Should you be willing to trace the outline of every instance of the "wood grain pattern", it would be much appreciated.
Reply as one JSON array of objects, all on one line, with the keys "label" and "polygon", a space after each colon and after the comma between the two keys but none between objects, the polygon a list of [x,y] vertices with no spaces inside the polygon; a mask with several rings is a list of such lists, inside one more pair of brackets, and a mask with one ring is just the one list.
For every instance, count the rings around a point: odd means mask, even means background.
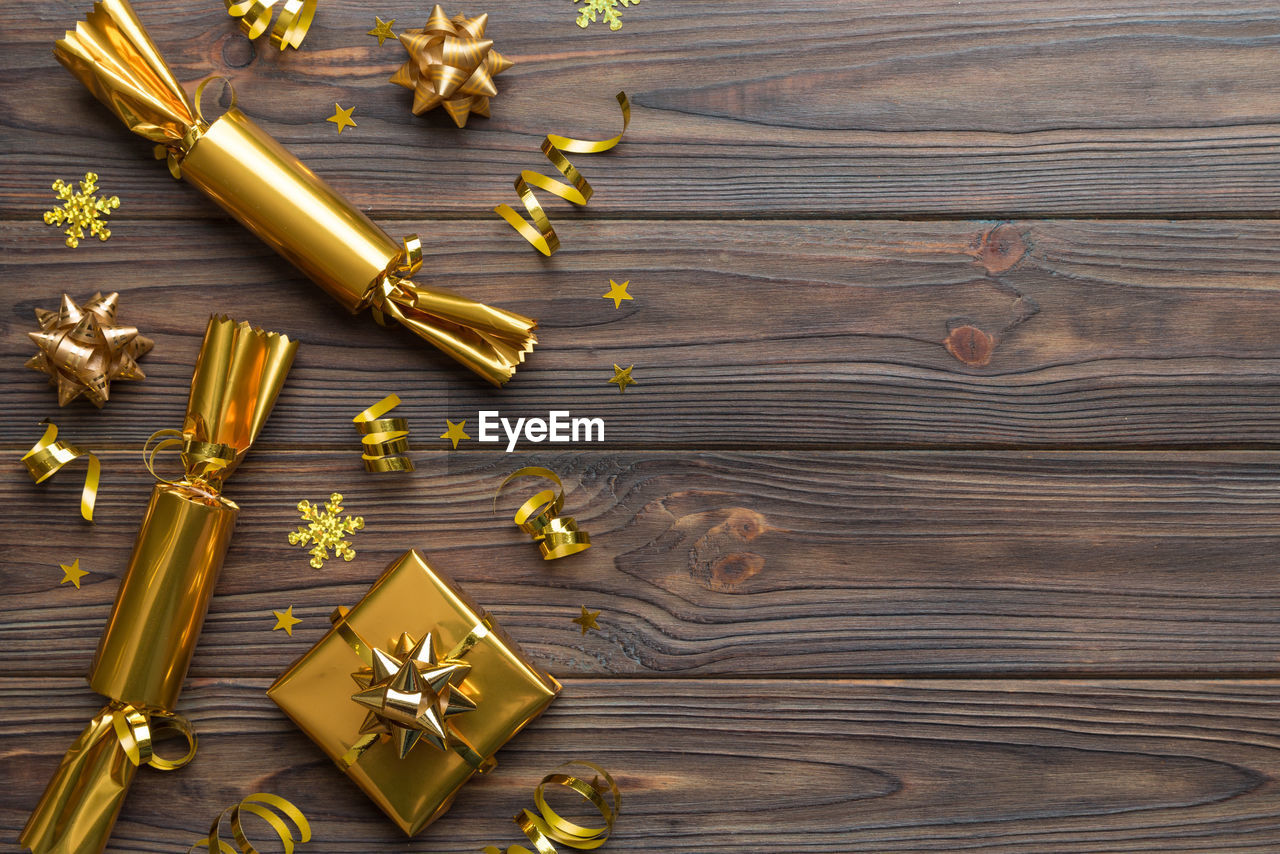
[{"label": "wood grain pattern", "polygon": [[[565,675],[723,675],[1271,673],[1280,650],[1280,577],[1273,571],[1279,535],[1280,463],[1271,454],[1134,454],[590,453],[532,456],[419,454],[419,470],[407,479],[365,477],[356,452],[256,453],[228,490],[244,510],[192,669],[195,676],[273,676],[323,633],[333,607],[354,602],[389,561],[409,547],[420,548],[498,618],[542,663]],[[9,594],[10,618],[0,628],[0,658],[8,674],[78,675],[86,672],[149,492],[149,477],[131,454],[106,457],[99,525],[73,526],[79,483],[66,479],[35,488],[15,473],[0,482],[0,500],[31,518],[58,519],[58,549],[17,526],[0,531],[0,583]],[[491,515],[490,496],[507,472],[529,463],[549,465],[567,480],[569,510],[595,538],[596,546],[572,560],[546,563],[506,514],[520,503],[514,493]],[[365,516],[368,527],[353,538],[359,558],[311,569],[305,551],[287,544],[299,498],[320,499],[341,489],[349,512]],[[59,585],[57,564],[77,556],[92,573],[80,591]],[[582,637],[570,620],[581,603],[602,611],[601,632]],[[292,605],[304,620],[290,640],[272,629],[272,610]]]},{"label": "wood grain pattern", "polygon": [[[258,445],[227,491],[244,509],[181,704],[203,734],[198,764],[175,775],[140,774],[109,851],[183,851],[220,808],[261,789],[297,798],[316,825],[309,851],[466,851],[520,840],[508,817],[529,804],[533,783],[564,758],[587,756],[620,773],[625,814],[606,850],[722,854],[1265,852],[1280,850],[1280,581],[1273,569],[1280,539],[1280,343],[1280,108],[1274,84],[1279,37],[1269,0],[771,0],[648,1],[626,11],[624,31],[576,28],[569,0],[491,0],[490,36],[518,65],[500,78],[494,117],[457,132],[444,116],[411,117],[406,92],[385,82],[404,54],[365,35],[374,13],[414,27],[428,7],[402,0],[369,5],[326,0],[303,51],[280,54],[242,39],[216,0],[134,0],[183,82],[225,73],[251,115],[397,237],[417,230],[429,239],[428,281],[542,319],[538,353],[502,393],[483,388],[415,339],[344,312],[160,164],[51,58],[50,44],[88,8],[88,0],[0,2],[0,275],[8,301],[0,316],[0,549],[6,620],[0,620],[0,847],[8,850],[64,749],[101,701],[82,683],[152,486],[136,454],[151,431],[179,425],[205,315],[220,310],[284,331],[304,342],[285,392]],[[408,546],[425,550],[566,684],[566,693],[424,837],[408,843],[262,695],[266,684],[322,633],[331,607],[356,601],[383,566]],[[107,409],[59,408],[38,375],[23,370],[33,309],[101,289],[123,293],[123,317],[156,339],[144,384],[117,384]],[[631,93],[636,121],[616,151],[578,161],[598,192],[586,210],[548,203],[566,249],[544,260],[490,212],[520,169],[546,167],[537,145],[547,131],[604,137],[617,132],[616,90]],[[515,491],[492,513],[491,492],[510,470],[531,463],[556,468],[594,548],[548,565],[510,521]],[[561,409],[607,421],[604,444],[444,447],[444,419],[474,421],[483,408],[517,419]],[[35,488],[17,462],[47,415],[106,462],[97,526],[77,519],[78,469]],[[53,182],[91,169],[121,201],[110,242],[70,251],[41,219]],[[287,540],[299,501],[338,489],[367,521],[354,560],[315,571]],[[366,476],[349,417],[392,390],[404,397],[420,469],[408,478]],[[338,137],[324,120],[336,100],[355,108],[357,127]],[[81,590],[59,585],[57,564],[78,557],[90,572]],[[292,638],[272,630],[272,611],[292,604],[303,619]],[[633,364],[638,385],[621,396],[607,383],[613,363]],[[630,280],[635,300],[617,309],[601,298],[609,279]],[[570,621],[582,603],[601,611],[601,631],[582,636]]]},{"label": "wood grain pattern", "polygon": [[[265,680],[197,680],[181,700],[201,734],[201,754],[190,768],[171,775],[140,772],[109,850],[120,853],[184,851],[220,807],[262,788],[295,799],[312,820],[315,839],[302,851],[337,854],[354,850],[459,852],[522,839],[508,818],[530,804],[533,785],[567,756],[588,756],[617,771],[624,794],[622,819],[605,851],[683,852],[802,851],[824,854],[982,850],[1026,854],[1045,852],[1270,852],[1280,844],[1276,779],[1280,772],[1280,728],[1274,682],[1162,682],[626,680],[569,681],[562,699],[499,755],[498,771],[469,783],[448,815],[410,844],[263,695]],[[0,679],[0,754],[22,793],[0,807],[4,836],[15,834],[47,773],[97,705],[84,686],[67,681]],[[34,739],[21,709],[57,698]]]},{"label": "wood grain pattern", "polygon": [[[589,216],[650,215],[980,216],[1265,213],[1280,209],[1280,112],[1271,84],[1277,43],[1273,3],[1263,0],[1110,0],[847,2],[843,0],[728,0],[634,8],[622,33],[576,28],[568,2],[491,1],[491,37],[518,65],[502,76],[493,115],[458,134],[446,117],[414,118],[406,91],[386,83],[404,51],[366,36],[373,14],[419,24],[426,7],[408,0],[384,0],[376,10],[355,4],[326,4],[302,52],[281,54],[247,42],[206,3],[137,0],[139,13],[182,81],[223,73],[237,84],[244,108],[318,172],[378,214],[447,214],[489,219],[493,204],[514,199],[511,184],[519,168],[546,168],[537,145],[547,131],[607,138],[619,125],[612,94],[625,88],[636,103],[636,120],[624,146],[603,157],[583,158],[597,191]],[[132,137],[51,59],[50,46],[80,15],[88,2],[0,3],[0,63],[8,83],[0,97],[0,210],[11,215],[41,210],[52,177],[71,177],[92,165],[135,214],[206,216],[212,208],[190,189],[176,189],[143,142]],[[357,128],[338,137],[325,121],[335,100],[356,107]]]},{"label": "wood grain pattern", "polygon": [[[345,312],[232,222],[121,220],[110,243],[74,251],[62,249],[55,230],[34,222],[0,225],[0,276],[20,289],[4,316],[0,352],[14,364],[27,357],[33,308],[56,305],[65,287],[84,297],[101,286],[123,292],[123,316],[159,341],[144,363],[148,381],[116,384],[119,403],[101,412],[77,404],[59,411],[38,374],[15,369],[0,376],[0,395],[10,411],[57,416],[70,434],[97,447],[133,447],[181,415],[205,313],[223,310],[286,331],[303,342],[294,373],[263,438],[263,447],[334,448],[350,445],[349,416],[393,389],[401,394],[419,446],[442,448],[444,423],[496,408],[509,417],[544,416],[552,408],[606,419],[609,448],[818,447],[1278,446],[1280,393],[1274,380],[1280,349],[1280,231],[1271,222],[972,222],[584,223],[574,228],[574,247],[546,261],[511,235],[474,223],[405,223],[440,241],[427,276],[470,296],[541,318],[541,344],[528,365],[501,393],[487,388],[411,336]],[[24,449],[36,438],[27,419],[0,421],[0,443]],[[602,295],[610,278],[630,279],[635,300],[616,310]],[[638,385],[622,396],[608,383],[613,363],[634,364]],[[983,351],[955,351],[954,335],[969,326],[991,337]]]}]

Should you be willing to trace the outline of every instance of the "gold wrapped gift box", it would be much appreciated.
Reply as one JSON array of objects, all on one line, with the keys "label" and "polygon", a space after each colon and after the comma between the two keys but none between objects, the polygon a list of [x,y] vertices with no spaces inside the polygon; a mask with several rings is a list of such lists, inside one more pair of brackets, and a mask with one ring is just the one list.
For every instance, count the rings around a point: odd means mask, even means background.
[{"label": "gold wrapped gift box", "polygon": [[[494,754],[547,707],[560,691],[560,683],[530,662],[515,643],[451,581],[432,570],[418,552],[411,550],[392,563],[355,607],[334,612],[335,626],[268,688],[268,696],[406,833],[413,836],[447,811],[458,791],[472,775],[492,767]],[[370,710],[351,699],[362,687],[352,678],[367,662],[358,651],[358,640],[382,649],[391,649],[403,632],[418,640],[429,634],[445,659],[459,659],[469,666],[457,688],[477,705],[473,712],[447,717],[450,748],[442,750],[421,740],[402,758],[389,735],[364,736],[365,749],[356,757]]]}]

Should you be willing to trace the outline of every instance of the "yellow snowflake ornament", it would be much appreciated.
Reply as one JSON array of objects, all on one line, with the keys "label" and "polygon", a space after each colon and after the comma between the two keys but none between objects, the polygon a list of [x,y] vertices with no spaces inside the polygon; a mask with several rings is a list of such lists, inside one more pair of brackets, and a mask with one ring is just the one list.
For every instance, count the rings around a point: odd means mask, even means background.
[{"label": "yellow snowflake ornament", "polygon": [[582,2],[583,6],[579,8],[576,22],[580,28],[587,28],[590,23],[594,23],[602,17],[603,22],[607,23],[613,32],[622,29],[622,22],[618,6],[626,8],[636,4],[641,0],[574,0],[575,3]]},{"label": "yellow snowflake ornament", "polygon": [[43,213],[45,224],[60,226],[68,224],[66,244],[69,248],[76,248],[86,235],[98,237],[102,241],[106,241],[112,233],[106,226],[106,217],[121,204],[116,196],[102,198],[97,196],[98,188],[97,183],[99,175],[89,171],[80,183],[78,192],[59,178],[53,183],[52,188],[63,205]]},{"label": "yellow snowflake ornament", "polygon": [[335,492],[322,507],[303,500],[298,503],[297,507],[306,525],[289,534],[289,543],[303,547],[312,543],[310,565],[317,569],[323,568],[324,561],[330,557],[328,550],[333,548],[334,556],[350,562],[355,556],[355,552],[345,537],[364,528],[364,521],[362,517],[343,516],[342,495]]}]

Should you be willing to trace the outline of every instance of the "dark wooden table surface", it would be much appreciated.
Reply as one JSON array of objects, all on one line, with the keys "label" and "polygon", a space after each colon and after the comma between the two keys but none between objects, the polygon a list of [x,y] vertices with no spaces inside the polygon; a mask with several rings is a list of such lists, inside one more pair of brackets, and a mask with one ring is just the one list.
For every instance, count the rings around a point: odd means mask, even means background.
[{"label": "dark wooden table surface", "polygon": [[[427,236],[431,281],[541,319],[541,347],[505,391],[490,391],[408,336],[346,314],[190,187],[179,183],[51,58],[51,43],[83,13],[86,2],[17,0],[0,5],[1,422],[0,633],[0,842],[8,851],[63,751],[101,701],[83,682],[151,488],[137,451],[152,431],[180,425],[193,359],[211,310],[285,331],[302,342],[294,371],[262,438],[227,491],[244,509],[180,706],[202,733],[201,757],[178,774],[139,773],[110,851],[183,851],[221,807],[260,789],[295,798],[315,824],[311,852],[463,852],[519,839],[511,820],[543,773],[568,757],[590,757],[618,773],[625,810],[607,852],[1277,852],[1280,843],[1280,228],[1280,16],[1265,0],[893,0],[648,0],[624,12],[624,30],[578,29],[569,0],[492,0],[490,34],[517,65],[501,77],[493,116],[456,131],[443,116],[412,117],[408,93],[385,82],[404,52],[365,35],[376,13],[404,27],[426,19],[425,3],[325,1],[303,50],[280,54],[239,34],[217,0],[137,0],[135,6],[184,83],[218,72],[235,82],[242,108],[393,233]],[[445,819],[409,843],[264,696],[265,685],[324,632],[331,608],[355,601],[390,558],[413,546],[458,580],[566,685],[563,698],[501,754],[499,771],[468,786]],[[34,309],[101,289],[121,292],[123,317],[156,339],[144,384],[118,384],[103,412],[80,402],[63,409],[26,360]],[[620,88],[635,102],[633,129],[615,152],[578,161],[598,191],[587,210],[548,202],[565,248],[544,260],[491,213],[520,168],[543,169],[542,134],[613,135]],[[505,473],[528,463],[556,468],[596,547],[570,560],[546,564],[489,498]],[[563,409],[607,421],[605,444],[522,445],[515,454],[435,438],[453,421],[495,408],[512,417]],[[288,540],[297,501],[338,490],[366,521],[354,561],[314,570]],[[70,250],[42,219],[53,181],[90,170],[121,200],[110,241]],[[17,459],[52,415],[67,438],[103,453],[98,524],[77,518],[78,471],[35,488]],[[363,473],[350,417],[392,390],[404,397],[419,469],[407,478]],[[80,591],[59,583],[59,565],[78,557],[89,573]],[[570,621],[582,605],[601,610],[600,632],[582,636]],[[625,397],[607,383],[614,363],[636,365]],[[635,299],[617,310],[599,294],[627,279]],[[338,100],[359,124],[339,136],[327,121]],[[302,617],[292,637],[273,631],[273,608]]]}]

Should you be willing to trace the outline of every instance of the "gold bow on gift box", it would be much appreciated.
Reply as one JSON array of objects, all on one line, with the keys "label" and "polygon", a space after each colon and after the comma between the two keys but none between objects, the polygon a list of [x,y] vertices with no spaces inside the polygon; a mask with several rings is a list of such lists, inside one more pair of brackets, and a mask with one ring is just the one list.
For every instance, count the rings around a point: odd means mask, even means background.
[{"label": "gold bow on gift box", "polygon": [[349,609],[340,606],[330,615],[333,626],[365,665],[351,675],[359,690],[350,698],[368,711],[358,738],[341,760],[348,765],[358,762],[363,754],[379,742],[392,741],[399,759],[404,759],[416,745],[424,741],[438,750],[453,750],[480,773],[485,773],[497,763],[491,758],[485,760],[449,722],[452,717],[477,710],[477,703],[461,685],[472,667],[461,658],[489,634],[492,627],[486,615],[448,654],[440,657],[431,632],[416,640],[405,632],[386,650],[369,645],[346,620]]},{"label": "gold bow on gift box", "polygon": [[535,320],[410,281],[422,266],[422,246],[416,235],[399,244],[234,106],[214,121],[206,121],[199,108],[199,88],[194,102],[187,97],[126,0],[103,0],[55,46],[55,56],[133,131],[161,147],[173,174],[193,184],[355,314],[367,308],[381,325],[400,324],[497,386],[509,380],[536,344]]}]

